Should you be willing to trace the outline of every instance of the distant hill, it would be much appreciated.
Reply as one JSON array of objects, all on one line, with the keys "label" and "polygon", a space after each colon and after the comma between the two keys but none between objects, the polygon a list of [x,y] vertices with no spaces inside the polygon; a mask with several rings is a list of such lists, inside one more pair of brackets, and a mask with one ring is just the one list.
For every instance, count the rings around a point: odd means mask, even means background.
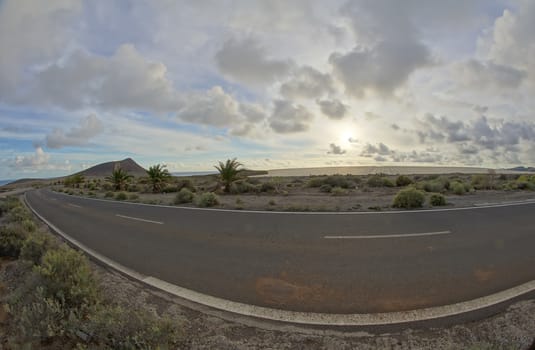
[{"label": "distant hill", "polygon": [[517,171],[528,172],[535,172],[535,167],[528,167],[521,166],[517,167],[508,169],[507,170]]},{"label": "distant hill", "polygon": [[142,176],[146,176],[146,170],[138,164],[131,158],[129,158],[119,161],[113,161],[99,164],[89,168],[77,173],[86,177],[100,177],[109,176],[113,170],[120,167],[122,169],[128,172],[130,175],[139,177]]}]

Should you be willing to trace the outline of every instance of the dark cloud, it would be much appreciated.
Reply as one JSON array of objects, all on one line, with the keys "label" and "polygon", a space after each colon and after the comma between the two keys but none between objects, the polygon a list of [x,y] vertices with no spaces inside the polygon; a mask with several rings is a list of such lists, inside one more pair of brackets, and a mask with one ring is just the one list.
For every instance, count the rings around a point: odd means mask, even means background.
[{"label": "dark cloud", "polygon": [[303,105],[294,105],[292,102],[284,100],[276,100],[273,112],[269,120],[269,125],[275,132],[284,134],[287,133],[296,133],[305,131],[309,129],[309,124],[313,121],[313,116]]},{"label": "dark cloud", "polygon": [[292,65],[291,61],[278,60],[268,57],[266,50],[255,39],[250,38],[242,40],[232,39],[225,42],[220,50],[216,53],[215,58],[217,65],[222,73],[237,81],[247,83],[264,85],[272,82],[276,79],[287,75]]},{"label": "dark cloud", "polygon": [[342,149],[341,146],[337,145],[333,143],[332,142],[329,146],[330,150],[326,153],[330,154],[341,155],[346,153],[346,150]]},{"label": "dark cloud", "polygon": [[336,99],[331,100],[317,100],[316,102],[319,106],[323,114],[331,119],[336,120],[340,120],[344,118],[348,110],[348,106],[345,105],[340,101]]},{"label": "dark cloud", "polygon": [[325,74],[309,66],[305,66],[298,69],[290,79],[281,85],[280,92],[285,98],[290,99],[306,98],[311,99],[317,98],[334,91],[333,80],[329,74]]}]

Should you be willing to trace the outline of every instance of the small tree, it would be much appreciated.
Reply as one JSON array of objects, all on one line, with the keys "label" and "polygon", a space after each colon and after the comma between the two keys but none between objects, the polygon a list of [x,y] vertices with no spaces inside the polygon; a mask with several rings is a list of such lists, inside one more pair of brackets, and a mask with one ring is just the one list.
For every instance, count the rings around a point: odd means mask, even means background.
[{"label": "small tree", "polygon": [[149,180],[152,185],[154,193],[160,192],[166,183],[171,177],[171,175],[167,169],[165,165],[156,164],[156,165],[150,167],[147,171],[148,177],[149,175]]},{"label": "small tree", "polygon": [[225,163],[219,161],[219,165],[214,167],[219,171],[221,182],[225,185],[224,190],[226,193],[230,192],[230,188],[233,182],[237,180],[241,171],[244,170],[239,168],[243,165],[234,158],[232,159],[228,159]]},{"label": "small tree", "polygon": [[127,183],[133,176],[128,174],[128,172],[124,170],[119,167],[113,170],[111,176],[106,177],[106,180],[110,182],[114,185],[114,189],[117,191],[121,191],[121,190],[125,189]]}]

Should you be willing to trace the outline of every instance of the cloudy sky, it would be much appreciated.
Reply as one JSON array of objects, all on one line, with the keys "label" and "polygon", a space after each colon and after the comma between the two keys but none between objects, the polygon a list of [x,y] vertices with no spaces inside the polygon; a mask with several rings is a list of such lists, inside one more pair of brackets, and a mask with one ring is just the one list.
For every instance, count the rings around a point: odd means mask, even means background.
[{"label": "cloudy sky", "polygon": [[461,165],[499,167],[535,164],[535,1],[467,0],[333,0],[259,0],[133,1],[86,0],[0,0],[0,178],[62,175],[100,162],[131,157],[144,166],[163,162],[173,171],[210,170],[217,161],[237,156],[247,167],[259,169],[354,165]]}]

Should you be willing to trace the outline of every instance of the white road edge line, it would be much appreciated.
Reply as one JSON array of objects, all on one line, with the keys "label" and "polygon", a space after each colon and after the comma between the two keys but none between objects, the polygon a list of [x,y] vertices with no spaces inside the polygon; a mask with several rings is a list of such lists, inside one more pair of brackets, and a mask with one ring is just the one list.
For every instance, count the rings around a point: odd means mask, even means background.
[{"label": "white road edge line", "polygon": [[193,291],[150,276],[145,276],[118,263],[98,253],[72,238],[52,224],[37,212],[28,202],[24,193],[25,202],[34,213],[55,232],[93,258],[133,279],[141,282],[149,286],[166,292],[180,298],[209,307],[238,315],[289,323],[308,325],[331,326],[372,326],[389,325],[430,320],[458,315],[496,305],[531,292],[535,292],[535,280],[530,281],[512,288],[486,296],[471,300],[448,305],[408,311],[370,314],[335,314],[299,312],[274,309],[231,301]]},{"label": "white road edge line", "polygon": [[333,235],[324,236],[324,239],[374,239],[397,238],[405,238],[425,236],[429,236],[442,235],[451,234],[451,231],[441,231],[437,232],[418,233],[400,234],[391,234],[383,235],[379,234],[375,235],[355,235],[351,236]]},{"label": "white road edge line", "polygon": [[85,200],[97,201],[117,204],[118,203],[127,205],[156,207],[195,211],[206,211],[232,213],[242,214],[247,213],[269,215],[342,215],[381,215],[404,214],[414,214],[440,212],[467,211],[495,208],[521,206],[526,205],[535,204],[535,199],[530,199],[520,202],[513,202],[507,203],[455,208],[433,209],[407,210],[376,211],[360,212],[327,212],[323,211],[313,212],[270,211],[266,210],[242,210],[230,209],[204,208],[177,206],[158,204],[152,204],[138,203],[123,201],[110,200],[98,198],[92,198],[75,195],[68,195],[64,193],[48,190],[54,194],[77,198]]},{"label": "white road edge line", "polygon": [[118,214],[115,215],[118,217],[119,217],[127,219],[133,220],[150,223],[163,225],[164,223],[162,222],[150,220],[139,218],[127,216],[122,215]]}]

